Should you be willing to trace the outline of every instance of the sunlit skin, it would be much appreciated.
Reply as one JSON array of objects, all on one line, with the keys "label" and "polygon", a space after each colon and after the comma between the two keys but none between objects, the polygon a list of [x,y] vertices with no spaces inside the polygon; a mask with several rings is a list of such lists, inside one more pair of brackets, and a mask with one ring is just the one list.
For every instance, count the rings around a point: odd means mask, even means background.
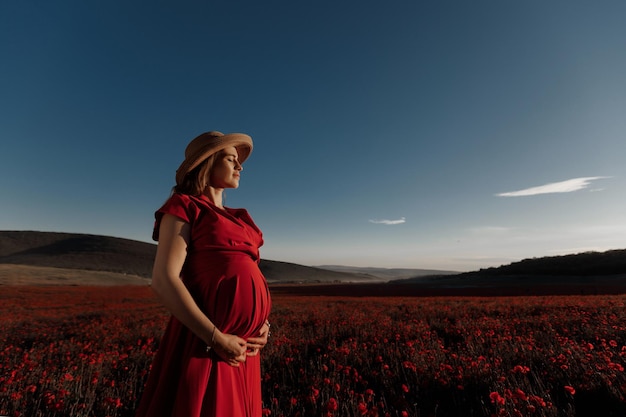
[{"label": "sunlit skin", "polygon": [[[179,277],[185,260],[190,240],[190,225],[175,216],[167,214],[162,219],[159,234],[160,238],[153,270],[152,288],[170,312],[198,336],[231,366],[236,366],[245,361],[247,356],[254,356],[267,344],[269,325],[263,326],[258,336],[245,340],[236,335],[222,333],[200,309]],[[240,173],[243,168],[239,162],[236,148],[230,146],[218,154],[210,173],[209,184],[203,193],[215,206],[223,208],[223,192],[225,188],[235,188],[239,186]]]},{"label": "sunlit skin", "polygon": [[238,188],[240,178],[240,174],[243,169],[242,165],[239,162],[238,153],[235,147],[229,147],[218,153],[211,170],[208,188],[221,193],[226,188]]}]

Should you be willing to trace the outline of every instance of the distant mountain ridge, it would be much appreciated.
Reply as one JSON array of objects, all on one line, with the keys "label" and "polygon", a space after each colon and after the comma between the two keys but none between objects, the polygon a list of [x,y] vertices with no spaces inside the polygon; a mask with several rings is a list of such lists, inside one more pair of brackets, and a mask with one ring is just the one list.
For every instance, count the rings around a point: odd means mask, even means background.
[{"label": "distant mountain ridge", "polygon": [[[120,238],[97,235],[54,232],[22,231],[0,231],[0,264],[9,264],[109,272],[139,276],[145,278],[151,277],[153,263],[156,252],[155,244]],[[260,267],[269,283],[362,282],[380,282],[381,280],[366,274],[333,271],[289,263],[262,259]]]},{"label": "distant mountain ridge", "polygon": [[372,276],[374,278],[382,279],[386,281],[394,279],[401,279],[418,277],[429,276],[452,275],[459,274],[458,271],[437,270],[427,269],[399,268],[388,268],[366,267],[345,266],[341,265],[318,265],[317,268],[341,272],[345,272],[365,274]]},{"label": "distant mountain ridge", "polygon": [[[522,288],[527,292],[534,286],[552,286],[560,292],[565,292],[560,288],[569,287],[578,291],[600,291],[599,288],[617,288],[617,292],[626,290],[626,249],[601,252],[589,252],[573,255],[527,259],[507,265],[463,273],[447,271],[392,268],[365,268],[333,265],[320,267],[314,267],[262,259],[259,265],[269,283],[277,285],[288,284],[384,284],[389,283],[393,286],[401,286],[404,294],[419,292],[425,289],[464,291],[473,288]],[[5,278],[17,275],[9,265],[50,268],[57,268],[58,280],[70,279],[61,270],[94,271],[89,282],[98,282],[102,279],[118,282],[124,281],[124,276],[150,278],[156,248],[155,244],[113,237],[82,234],[28,231],[0,231],[0,262]],[[380,295],[382,286],[368,290]],[[109,278],[100,272],[114,273],[119,276]],[[405,278],[408,273],[411,277]]]}]

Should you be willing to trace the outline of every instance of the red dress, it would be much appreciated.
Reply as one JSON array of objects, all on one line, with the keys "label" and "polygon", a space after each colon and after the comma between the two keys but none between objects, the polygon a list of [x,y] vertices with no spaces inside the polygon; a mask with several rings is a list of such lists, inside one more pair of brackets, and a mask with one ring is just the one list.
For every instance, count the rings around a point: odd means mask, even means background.
[{"label": "red dress", "polygon": [[[259,248],[263,242],[262,234],[245,209],[219,209],[203,196],[196,197],[175,193],[157,212],[153,238],[157,241],[160,222],[164,214],[171,214],[191,224],[191,238],[181,278],[200,307],[220,331],[247,339],[258,335],[270,312],[271,302],[267,283],[258,266]],[[206,352],[206,344],[173,316],[161,340],[137,413],[137,417],[260,417],[262,413],[260,355],[250,356],[238,367],[231,367],[212,351]]]}]

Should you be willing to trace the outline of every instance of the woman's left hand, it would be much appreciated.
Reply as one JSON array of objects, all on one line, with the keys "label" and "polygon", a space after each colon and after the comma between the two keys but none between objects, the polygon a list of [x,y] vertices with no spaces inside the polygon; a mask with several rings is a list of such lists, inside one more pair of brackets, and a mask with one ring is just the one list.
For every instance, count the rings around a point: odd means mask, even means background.
[{"label": "woman's left hand", "polygon": [[263,326],[258,336],[249,338],[248,337],[246,345],[247,347],[247,356],[256,356],[262,348],[266,345],[268,341],[269,333],[270,328],[269,323],[266,322]]}]

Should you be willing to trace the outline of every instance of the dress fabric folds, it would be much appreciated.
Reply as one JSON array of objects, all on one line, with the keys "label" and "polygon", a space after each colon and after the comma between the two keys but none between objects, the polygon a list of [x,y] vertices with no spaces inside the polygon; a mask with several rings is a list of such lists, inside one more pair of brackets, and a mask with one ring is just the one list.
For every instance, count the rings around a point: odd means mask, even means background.
[{"label": "dress fabric folds", "polygon": [[[164,214],[172,214],[191,225],[191,238],[181,278],[199,306],[220,331],[239,336],[245,339],[258,335],[270,312],[271,301],[267,283],[259,268],[259,248],[263,243],[262,234],[245,209],[217,208],[205,196],[196,197],[174,193],[157,212],[153,238],[157,241],[160,222]],[[262,413],[260,355],[250,356],[238,367],[231,367],[210,349],[207,353],[205,343],[173,316],[164,333],[152,366],[137,412],[138,417],[260,417]]]}]

